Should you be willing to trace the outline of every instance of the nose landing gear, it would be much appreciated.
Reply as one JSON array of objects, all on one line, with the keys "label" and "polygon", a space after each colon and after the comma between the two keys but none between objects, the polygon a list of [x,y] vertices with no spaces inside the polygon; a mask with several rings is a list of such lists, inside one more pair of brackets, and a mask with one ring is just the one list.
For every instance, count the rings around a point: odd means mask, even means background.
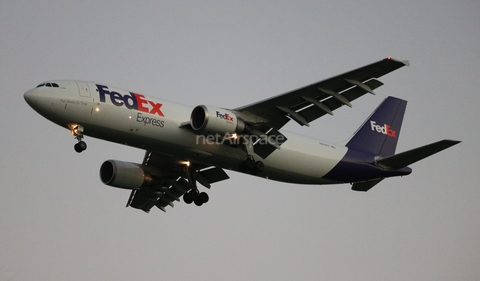
[{"label": "nose landing gear", "polygon": [[83,141],[79,141],[78,143],[74,145],[74,148],[77,153],[81,153],[82,151],[86,150],[87,146],[85,142]]},{"label": "nose landing gear", "polygon": [[70,127],[72,135],[73,135],[78,142],[78,143],[74,145],[74,148],[77,153],[79,153],[87,149],[87,145],[82,139],[84,138],[83,131],[84,130],[83,126],[79,125],[71,125]]}]

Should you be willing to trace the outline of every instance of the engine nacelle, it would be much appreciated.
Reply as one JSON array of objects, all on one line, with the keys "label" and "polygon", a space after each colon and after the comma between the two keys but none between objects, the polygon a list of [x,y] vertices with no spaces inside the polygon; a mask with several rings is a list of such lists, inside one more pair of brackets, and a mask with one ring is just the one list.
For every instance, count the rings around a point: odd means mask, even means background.
[{"label": "engine nacelle", "polygon": [[152,180],[152,177],[144,171],[140,164],[137,164],[115,160],[106,160],[102,165],[100,169],[100,177],[102,182],[107,185],[120,188],[129,189],[138,189],[143,186],[147,186],[151,184]]},{"label": "engine nacelle", "polygon": [[208,133],[216,133],[224,135],[225,134],[242,133],[245,129],[245,124],[243,120],[238,118],[236,115],[229,111],[221,108],[207,106],[203,105],[199,105],[194,108],[191,114],[191,125],[194,130],[203,132]]}]

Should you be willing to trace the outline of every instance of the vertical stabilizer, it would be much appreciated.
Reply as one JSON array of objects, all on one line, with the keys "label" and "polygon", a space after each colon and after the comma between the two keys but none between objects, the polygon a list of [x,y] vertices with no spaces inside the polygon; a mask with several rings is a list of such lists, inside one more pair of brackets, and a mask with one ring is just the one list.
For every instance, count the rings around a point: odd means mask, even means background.
[{"label": "vertical stabilizer", "polygon": [[389,156],[394,154],[396,148],[405,111],[407,102],[403,100],[393,97],[389,97],[384,100],[353,136],[346,145],[349,148],[354,150],[361,151],[381,156]]}]

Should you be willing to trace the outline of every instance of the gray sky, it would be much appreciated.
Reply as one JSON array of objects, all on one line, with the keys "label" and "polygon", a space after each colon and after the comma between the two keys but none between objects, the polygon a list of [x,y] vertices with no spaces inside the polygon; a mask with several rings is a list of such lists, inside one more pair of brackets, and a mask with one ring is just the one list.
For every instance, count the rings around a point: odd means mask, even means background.
[{"label": "gray sky", "polygon": [[[7,1],[0,2],[0,90],[2,98],[1,123],[0,280],[13,280],[360,280],[480,280],[480,261],[478,112],[480,81],[480,1],[470,1],[272,1],[114,1]],[[462,140],[461,144],[413,165],[413,173],[408,177],[385,180],[367,193],[352,192],[349,185],[325,186],[306,186],[280,183],[229,172],[231,180],[215,184],[209,192],[210,202],[200,208],[180,203],[166,214],[154,208],[150,214],[124,207],[130,192],[102,185],[98,175],[100,164],[107,159],[142,162],[143,151],[86,137],[89,149],[79,155],[72,149],[75,141],[68,131],[46,120],[31,109],[23,100],[23,93],[43,81],[51,79],[91,80],[194,106],[200,104],[237,107],[312,83],[387,57],[410,60],[411,64],[380,79],[386,85],[376,90],[377,96],[367,96],[355,102],[352,109],[344,108],[315,122],[308,129],[289,123],[287,130],[336,142],[346,140],[386,96],[392,95],[409,101],[398,152],[446,138]]]}]

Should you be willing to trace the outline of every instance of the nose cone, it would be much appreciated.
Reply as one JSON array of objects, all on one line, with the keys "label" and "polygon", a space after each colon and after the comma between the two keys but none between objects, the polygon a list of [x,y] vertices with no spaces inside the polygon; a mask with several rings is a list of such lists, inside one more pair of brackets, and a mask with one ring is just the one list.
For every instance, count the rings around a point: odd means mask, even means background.
[{"label": "nose cone", "polygon": [[37,96],[36,94],[37,90],[36,89],[32,89],[24,93],[24,98],[27,103],[33,108],[35,108],[35,106],[37,103]]}]

